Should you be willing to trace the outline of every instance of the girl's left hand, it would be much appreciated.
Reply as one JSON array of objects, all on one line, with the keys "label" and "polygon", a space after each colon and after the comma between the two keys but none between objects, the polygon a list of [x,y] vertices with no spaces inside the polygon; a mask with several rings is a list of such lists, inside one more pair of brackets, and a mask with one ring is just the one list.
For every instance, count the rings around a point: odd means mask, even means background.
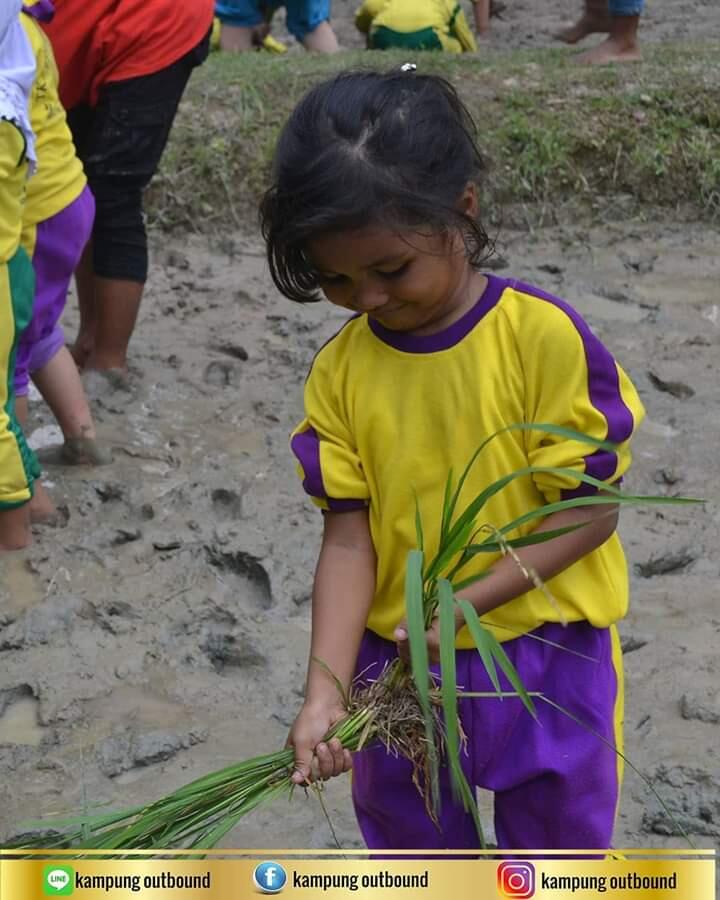
[{"label": "girl's left hand", "polygon": [[[430,664],[438,664],[440,661],[440,627],[439,618],[436,617],[432,622],[431,626],[425,633],[426,642]],[[399,656],[406,664],[410,665],[410,649],[407,625],[404,620],[396,628],[394,632],[394,637],[396,641]],[[456,616],[456,624],[455,629],[457,633],[462,623],[460,623]]]}]

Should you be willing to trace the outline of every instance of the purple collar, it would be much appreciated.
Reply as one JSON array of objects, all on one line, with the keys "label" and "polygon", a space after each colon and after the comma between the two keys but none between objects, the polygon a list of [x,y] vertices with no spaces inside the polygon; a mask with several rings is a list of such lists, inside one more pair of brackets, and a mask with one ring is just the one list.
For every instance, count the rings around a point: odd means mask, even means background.
[{"label": "purple collar", "polygon": [[483,293],[474,306],[459,319],[442,331],[432,334],[418,336],[408,332],[394,331],[385,327],[368,316],[368,324],[374,335],[383,342],[403,352],[423,354],[447,350],[462,341],[478,323],[497,303],[507,285],[506,280],[487,274],[488,283]]},{"label": "purple collar", "polygon": [[23,12],[40,21],[45,22],[51,21],[55,13],[54,6],[52,0],[39,0],[31,5],[23,5]]}]

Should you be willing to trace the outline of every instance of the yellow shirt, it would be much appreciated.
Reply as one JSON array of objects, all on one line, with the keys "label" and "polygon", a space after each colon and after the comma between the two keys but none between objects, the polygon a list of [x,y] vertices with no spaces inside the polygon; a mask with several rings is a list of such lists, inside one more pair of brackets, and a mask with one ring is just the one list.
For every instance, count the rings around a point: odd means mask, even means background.
[{"label": "yellow shirt", "polygon": [[35,21],[28,14],[21,14],[21,20],[32,46],[36,59],[37,71],[32,91],[30,107],[31,123],[36,136],[37,170],[29,182],[23,221],[23,245],[31,254],[34,241],[34,226],[50,218],[67,207],[80,195],[86,184],[86,179],[81,162],[77,157],[65,113],[58,96],[58,71],[49,41]]},{"label": "yellow shirt", "polygon": [[370,45],[383,49],[391,47],[414,49],[441,49],[452,52],[468,52],[477,50],[475,39],[462,10],[456,0],[365,0],[356,13],[356,26],[361,32],[370,34]]},{"label": "yellow shirt", "polygon": [[19,245],[22,226],[23,206],[26,191],[27,173],[27,163],[25,159],[25,140],[19,129],[12,123],[6,120],[0,120],[0,264],[7,263],[14,255]]},{"label": "yellow shirt", "polygon": [[[458,505],[459,510],[491,483],[526,466],[573,468],[609,483],[619,480],[631,463],[629,439],[645,413],[634,386],[573,308],[532,287],[488,275],[488,286],[473,310],[441,334],[420,337],[389,331],[362,315],[351,320],[316,356],[304,390],[306,417],[293,434],[292,445],[306,489],[316,504],[331,511],[369,506],[370,529],[377,555],[376,591],[367,626],[387,640],[404,616],[404,578],[408,551],[416,546],[415,496],[419,497],[427,563],[437,550],[445,484],[451,468],[456,480],[484,438],[515,423],[554,423],[617,444],[617,452],[596,451],[587,444],[534,431],[509,431],[490,442],[473,467]],[[587,620],[596,627],[606,627],[624,616],[628,605],[627,567],[618,535],[613,537],[547,583],[562,615],[539,589],[530,591],[484,616],[499,640],[508,640],[548,622]],[[575,478],[546,472],[515,479],[486,503],[478,523],[502,527],[527,512],[588,487]],[[480,553],[461,571],[463,579],[488,568],[499,556]],[[537,520],[517,528],[509,537],[522,536],[537,527]],[[458,635],[458,647],[474,646],[464,628]]]}]

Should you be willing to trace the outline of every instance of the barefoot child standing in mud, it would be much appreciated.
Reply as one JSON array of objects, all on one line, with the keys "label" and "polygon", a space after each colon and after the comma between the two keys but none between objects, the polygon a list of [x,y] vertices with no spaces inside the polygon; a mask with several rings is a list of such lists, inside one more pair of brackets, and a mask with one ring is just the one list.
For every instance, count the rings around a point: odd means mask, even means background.
[{"label": "barefoot child standing in mud", "polygon": [[[65,441],[63,457],[66,462],[95,464],[109,460],[97,445],[94,424],[76,365],[65,343],[63,330],[59,323],[65,305],[71,279],[92,231],[95,206],[81,163],[76,154],[57,88],[57,71],[49,41],[33,19],[48,16],[46,4],[25,5],[22,23],[33,50],[37,66],[30,102],[31,123],[36,136],[38,170],[28,184],[23,217],[22,245],[31,257],[35,274],[35,293],[32,318],[18,345],[14,383],[18,421],[25,428],[28,416],[28,389],[30,376],[51,408],[61,427]],[[54,512],[54,506],[44,486],[38,480],[30,507],[32,521],[46,521]]]},{"label": "barefoot child standing in mud", "polygon": [[22,209],[29,167],[35,164],[35,143],[28,112],[29,98],[35,72],[35,62],[31,47],[19,21],[21,0],[8,0],[0,10],[0,550],[20,549],[30,542],[28,503],[32,497],[34,480],[40,474],[37,460],[27,445],[16,418],[13,385],[18,338],[30,320],[34,285],[33,268],[27,255],[20,245],[22,225]]},{"label": "barefoot child standing in mud", "polygon": [[[263,229],[272,276],[282,294],[300,303],[325,298],[355,315],[316,355],[305,388],[306,416],[291,438],[308,494],[324,511],[324,533],[313,589],[311,657],[323,661],[347,690],[356,674],[365,682],[375,679],[394,657],[409,657],[404,622],[404,574],[408,551],[416,545],[414,494],[418,497],[428,550],[437,546],[447,472],[460,473],[483,439],[515,423],[554,423],[616,444],[615,452],[537,431],[506,431],[490,443],[471,472],[462,495],[465,503],[498,478],[532,464],[546,472],[515,479],[486,504],[487,521],[499,527],[535,507],[595,490],[553,468],[570,468],[612,485],[630,466],[629,441],[644,412],[632,383],[576,311],[565,302],[533,286],[480,271],[490,243],[480,220],[479,186],[484,170],[474,123],[450,84],[436,77],[399,72],[343,74],[312,89],[295,110],[279,138],[272,184],[262,204]],[[544,519],[537,531],[587,524],[561,537],[517,551],[522,564],[550,585],[556,607],[510,557],[476,557],[474,573],[493,568],[488,576],[461,592],[504,646],[528,691],[540,690],[619,748],[622,742],[622,663],[615,623],[627,613],[627,566],[616,530],[617,508],[598,505],[555,512]],[[463,761],[469,782],[495,792],[495,829],[500,848],[609,848],[620,788],[619,757],[596,737],[550,706],[534,722],[516,698],[460,700],[460,718],[469,743]],[[337,741],[321,742],[329,727],[344,714],[341,694],[324,667],[310,660],[304,704],[289,734],[296,758],[295,781],[337,775],[353,766],[353,799],[360,827],[369,848],[476,848],[474,820],[453,798],[447,768],[442,769],[439,829],[430,820],[412,778],[412,764],[376,745],[351,757]],[[457,682],[472,693],[494,690],[459,614],[457,621]],[[426,633],[431,662],[438,662],[438,621]]]}]

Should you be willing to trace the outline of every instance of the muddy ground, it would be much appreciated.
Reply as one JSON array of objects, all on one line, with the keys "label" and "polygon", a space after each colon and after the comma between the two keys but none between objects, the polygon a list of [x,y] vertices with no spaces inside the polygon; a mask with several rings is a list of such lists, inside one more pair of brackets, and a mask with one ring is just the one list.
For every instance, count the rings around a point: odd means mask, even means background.
[{"label": "muddy ground", "polygon": [[[287,447],[288,432],[301,414],[301,386],[313,354],[344,318],[326,305],[299,308],[277,296],[266,273],[259,244],[240,235],[215,242],[178,235],[155,240],[152,271],[133,349],[133,379],[130,391],[89,383],[101,437],[113,448],[114,463],[106,468],[69,470],[54,463],[58,432],[41,401],[32,403],[30,434],[45,461],[48,483],[65,516],[61,527],[36,529],[33,548],[0,560],[0,839],[16,833],[27,819],[79,810],[84,802],[120,807],[145,801],[234,761],[281,747],[301,700],[308,641],[310,586],[320,527],[319,514],[304,501]],[[720,377],[720,269],[718,228],[667,222],[649,213],[645,222],[500,233],[496,271],[538,284],[572,301],[633,376],[648,409],[628,486],[632,491],[703,496],[710,502],[703,508],[625,511],[621,525],[633,579],[632,612],[621,627],[627,667],[626,753],[653,782],[699,846],[713,846],[720,835],[720,704],[718,697],[720,494]],[[225,839],[225,847],[333,847],[330,830],[316,802],[297,795],[290,807],[283,801],[256,812]],[[549,46],[552,30],[574,16],[578,2],[510,1],[504,21],[495,21],[491,47]],[[638,776],[629,772],[616,833],[617,846],[684,846]],[[720,6],[713,0],[654,0],[643,22],[643,39],[696,38],[720,32]],[[327,788],[327,805],[342,846],[361,846],[350,805],[348,779],[336,779]],[[336,0],[334,21],[345,46],[358,45],[349,14],[355,4]],[[71,300],[66,318],[70,337],[77,318]]]},{"label": "muddy ground", "polygon": [[[65,525],[38,530],[31,550],[2,560],[0,636],[0,836],[13,834],[27,818],[79,809],[87,801],[121,807],[143,801],[233,761],[279,748],[300,702],[308,643],[308,600],[320,515],[304,501],[287,448],[287,434],[300,414],[302,381],[315,350],[343,319],[330,306],[295,307],[273,292],[257,243],[238,237],[226,241],[224,254],[211,251],[206,239],[164,241],[155,248],[152,273],[134,346],[132,389],[94,395],[100,434],[113,447],[114,464],[94,471],[46,465],[52,492],[66,513]],[[719,725],[718,682],[720,490],[718,486],[720,302],[719,233],[708,226],[633,223],[588,230],[572,228],[500,234],[496,270],[537,283],[574,301],[633,376],[649,413],[637,440],[630,490],[704,496],[706,508],[625,511],[622,528],[633,576],[633,611],[621,626],[627,661],[627,748],[630,759],[658,788],[699,845],[712,845],[720,835]],[[316,802],[297,796],[290,807],[283,801],[253,814],[225,840],[226,847],[332,847],[331,833]],[[616,838],[617,846],[683,846],[638,777],[628,774]],[[359,845],[345,778],[328,785],[328,806],[342,846]],[[35,402],[30,433],[47,460],[57,436],[42,403]]]}]

